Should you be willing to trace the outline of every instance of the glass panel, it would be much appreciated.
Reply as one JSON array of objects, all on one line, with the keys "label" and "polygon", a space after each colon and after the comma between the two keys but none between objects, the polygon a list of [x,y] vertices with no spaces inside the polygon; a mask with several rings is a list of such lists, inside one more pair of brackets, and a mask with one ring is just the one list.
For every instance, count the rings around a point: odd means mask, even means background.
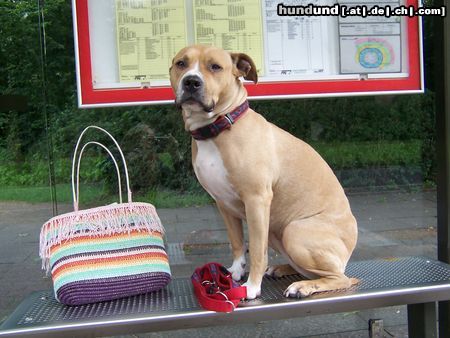
[{"label": "glass panel", "polygon": [[[219,262],[230,268],[232,261],[226,228],[214,202],[197,181],[191,162],[191,138],[184,128],[181,113],[172,105],[112,108],[78,109],[76,99],[73,36],[70,4],[64,0],[47,1],[42,8],[33,0],[0,2],[0,19],[2,23],[0,44],[0,280],[4,291],[0,301],[0,323],[32,291],[52,288],[51,277],[45,277],[38,254],[40,229],[43,223],[53,216],[53,210],[60,214],[72,211],[71,158],[78,135],[86,126],[94,124],[106,129],[117,138],[127,158],[134,200],[154,204],[166,230],[166,246],[174,278],[191,276],[195,268],[211,261]],[[350,261],[407,256],[422,256],[436,259],[436,201],[435,178],[436,173],[433,82],[429,80],[427,93],[419,95],[340,98],[250,102],[251,107],[270,121],[310,144],[329,164],[344,188],[359,226],[359,239]],[[262,335],[317,335],[366,330],[368,318],[386,318],[385,325],[391,326],[391,333],[401,333],[406,322],[405,307],[392,308],[295,320],[245,324],[226,328],[227,332],[245,335],[257,332]],[[118,185],[113,163],[102,149],[93,146],[87,149],[82,162],[80,196],[82,209],[118,202]],[[270,248],[268,264],[285,264],[287,259]],[[432,48],[427,48],[425,57],[428,73],[433,74]],[[91,131],[87,138],[111,144],[107,138]],[[195,330],[195,334],[215,334],[217,329]],[[425,43],[429,43],[431,28],[425,31]],[[44,37],[39,27],[45,27],[45,40],[40,43],[39,36]],[[250,161],[243,170],[255,170]],[[428,18],[424,23],[428,27],[432,24]],[[53,188],[57,198],[52,202]],[[173,335],[187,335],[177,331]],[[49,185],[49,176],[55,184]],[[246,239],[248,231],[244,225]]]}]

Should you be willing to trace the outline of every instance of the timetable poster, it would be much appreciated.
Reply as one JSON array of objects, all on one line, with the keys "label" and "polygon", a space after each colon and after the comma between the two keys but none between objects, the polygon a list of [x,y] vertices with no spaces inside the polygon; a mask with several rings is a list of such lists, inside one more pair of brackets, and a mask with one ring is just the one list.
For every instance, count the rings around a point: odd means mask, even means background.
[{"label": "timetable poster", "polygon": [[[119,82],[149,83],[168,82],[168,72],[173,56],[182,48],[192,43],[214,45],[231,52],[240,52],[248,54],[254,61],[261,81],[284,81],[331,77],[340,75],[357,74],[402,73],[402,45],[404,38],[402,31],[402,21],[400,17],[368,16],[317,16],[299,15],[287,16],[279,15],[277,11],[280,1],[275,0],[113,0],[115,5]],[[336,6],[335,0],[287,0],[282,3],[287,6]],[[378,4],[376,0],[342,0],[336,3],[340,6],[365,6],[369,8]],[[403,4],[398,0],[383,0],[383,5],[395,7]]]},{"label": "timetable poster", "polygon": [[185,6],[185,1],[169,0],[160,1],[150,0],[116,0],[117,41],[120,79],[121,82],[143,82],[168,79],[168,69],[171,64],[171,59],[175,53],[187,44]]},{"label": "timetable poster", "polygon": [[[267,53],[266,58],[268,76],[282,76],[286,77],[299,75],[323,73],[329,73],[328,67],[330,54],[323,46],[329,46],[328,40],[329,18],[324,16],[279,16],[277,12],[277,7],[280,1],[274,0],[265,0],[265,13],[264,17],[266,29],[266,38],[265,40]],[[321,5],[323,1],[317,0],[298,0],[300,1],[283,2],[286,4],[293,4],[302,6],[313,5]]]},{"label": "timetable poster", "polygon": [[247,54],[252,58],[256,65],[260,76],[264,75],[263,52],[263,30],[262,23],[261,4],[260,0],[215,0],[211,1],[199,0],[195,0],[193,9],[194,21],[195,43],[218,46],[230,52],[242,52]]}]

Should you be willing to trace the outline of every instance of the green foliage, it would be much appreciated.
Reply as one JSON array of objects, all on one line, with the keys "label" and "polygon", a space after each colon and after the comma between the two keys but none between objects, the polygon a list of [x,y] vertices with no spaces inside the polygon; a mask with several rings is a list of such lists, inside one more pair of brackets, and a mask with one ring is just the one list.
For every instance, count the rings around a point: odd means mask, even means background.
[{"label": "green foliage", "polygon": [[307,141],[343,142],[354,141],[360,142],[377,140],[382,141],[420,139],[422,135],[421,117],[423,113],[422,104],[425,99],[423,95],[407,95],[394,97],[359,97],[337,98],[292,100],[280,101],[259,101],[252,104],[254,109],[266,116],[268,120],[297,136]]},{"label": "green foliage", "polygon": [[[421,148],[422,144],[420,140],[406,141],[352,142],[335,143],[319,142],[312,142],[311,145],[321,154],[334,170],[402,165],[415,167],[421,165]],[[138,192],[142,195],[155,190],[154,186],[163,189],[173,185],[173,189],[183,190],[189,193],[196,193],[202,190],[193,175],[175,171],[174,156],[169,152],[156,153],[154,148],[150,147],[156,140],[149,138],[147,142],[135,143],[136,138],[130,138],[122,142],[125,155],[129,168],[133,192]],[[37,186],[45,184],[48,178],[48,165],[46,161],[26,161],[20,165],[10,163],[0,164],[0,186]],[[109,192],[113,195],[117,190],[117,180],[115,168],[108,156],[101,148],[92,147],[87,149],[81,163],[81,182],[92,183],[102,181],[107,177]],[[55,171],[56,181],[60,183],[70,183],[72,161],[67,157],[66,159],[58,159],[55,163]],[[184,185],[177,185],[173,182],[178,182],[175,176],[184,176]],[[135,153],[128,148],[129,144],[133,144]],[[149,130],[141,124],[137,129],[145,128],[147,134]],[[116,159],[120,159],[119,155],[115,153]],[[122,176],[122,182],[126,179]]]},{"label": "green foliage", "polygon": [[195,192],[175,193],[174,191],[166,190],[150,190],[144,195],[138,196],[135,201],[139,201],[148,202],[153,204],[159,208],[168,208],[183,207],[196,206],[210,204],[213,202],[212,198],[204,191]]},{"label": "green foliage", "polygon": [[[0,112],[0,147],[6,148],[11,159],[20,162],[28,153],[41,151],[45,143],[45,133],[44,108],[53,114],[71,102],[74,97],[75,88],[73,40],[71,17],[71,2],[64,0],[54,0],[45,2],[43,13],[46,40],[45,45],[46,64],[41,62],[41,52],[39,34],[39,12],[36,0],[23,0],[19,1],[5,0],[0,0],[0,95],[12,94],[27,97],[28,111],[23,113],[4,111]],[[44,77],[46,77],[45,86],[43,86]]]},{"label": "green foliage", "polygon": [[[51,194],[49,186],[0,186],[0,201],[21,201],[33,203],[47,202],[51,202]],[[116,196],[110,196],[102,185],[91,185],[83,184],[80,188],[80,205],[85,206],[101,205],[102,204],[111,203],[117,201]],[[57,201],[64,203],[72,203],[72,192],[70,184],[58,184],[56,187]]]},{"label": "green foliage", "polygon": [[[157,208],[167,208],[196,206],[209,204],[213,201],[206,192],[202,191],[195,193],[183,193],[167,190],[152,190],[144,194],[139,194],[134,197],[134,201],[140,201],[154,204]],[[50,202],[52,197],[49,186],[0,186],[0,201],[20,201],[34,203]],[[92,207],[119,201],[117,193],[111,194],[103,184],[82,184],[80,187],[80,203],[81,207]],[[58,202],[63,203],[72,203],[72,192],[70,184],[57,184],[56,189]],[[123,198],[127,198],[124,194]]]},{"label": "green foliage", "polygon": [[422,135],[421,161],[420,163],[425,182],[436,182],[437,165],[436,152],[436,123],[435,116],[434,95],[432,92],[428,92],[424,98],[420,107],[422,113],[421,117]]},{"label": "green foliage", "polygon": [[[41,58],[38,20],[39,14],[36,0],[0,0],[0,95],[11,94],[27,97],[28,108],[27,112],[0,111],[0,186],[24,186],[48,184],[48,160],[44,109],[49,114],[50,134],[54,146],[56,179],[57,183],[67,183],[70,177],[70,158],[79,133],[88,125],[96,124],[110,131],[123,147],[129,165],[133,191],[149,198],[155,193],[169,189],[193,195],[202,190],[195,178],[190,161],[190,136],[184,129],[180,112],[172,106],[147,106],[120,108],[78,109],[76,105],[75,74],[71,10],[71,2],[66,0],[46,1],[43,9],[46,41],[45,63]],[[415,95],[372,97],[346,97],[340,98],[256,101],[251,103],[252,108],[261,113],[271,122],[312,144],[330,163],[334,170],[388,166],[420,167],[425,181],[433,181],[435,174],[435,138],[433,92],[428,90],[425,95]],[[116,190],[117,179],[111,162],[102,150],[94,147],[86,153],[81,170],[83,182],[106,182],[108,194]],[[433,18],[424,18],[425,32],[425,64],[429,74],[434,70],[433,35]],[[89,134],[87,139],[99,139],[98,134]],[[433,90],[433,80],[427,75],[427,81]],[[111,144],[107,139],[100,138],[104,143]]]},{"label": "green foliage", "polygon": [[334,169],[364,168],[371,167],[393,166],[397,165],[412,166],[416,166],[420,164],[421,158],[421,140],[414,140],[410,141],[398,141],[358,142],[328,143],[314,143],[310,144],[315,148],[330,165]]},{"label": "green foliage", "polygon": [[[22,163],[6,162],[0,162],[0,186],[36,186],[48,184],[48,179],[49,173],[48,162],[44,160],[35,160],[31,159]],[[102,165],[105,157],[84,157],[81,163],[81,169],[80,174],[82,182],[93,183],[101,181],[104,177],[104,171]],[[72,166],[71,159],[65,158],[60,158],[55,161],[55,171],[56,181],[60,183],[67,183],[70,181]]]}]

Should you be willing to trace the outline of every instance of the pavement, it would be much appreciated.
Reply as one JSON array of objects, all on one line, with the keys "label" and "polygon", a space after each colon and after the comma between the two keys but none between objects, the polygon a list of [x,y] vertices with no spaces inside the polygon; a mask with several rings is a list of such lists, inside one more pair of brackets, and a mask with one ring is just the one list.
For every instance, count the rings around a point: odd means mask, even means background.
[{"label": "pavement", "polygon": [[[399,256],[424,256],[435,259],[437,254],[436,207],[436,191],[420,191],[410,192],[393,191],[378,193],[349,193],[350,204],[359,224],[359,238],[357,247],[352,257],[352,261]],[[33,204],[17,202],[0,202],[0,284],[2,288],[2,295],[0,299],[0,324],[30,292],[52,288],[51,278],[44,275],[38,254],[40,226],[51,217],[52,209],[50,204]],[[188,336],[215,337],[219,334],[228,337],[368,337],[368,319],[383,319],[386,337],[407,337],[407,315],[405,306],[394,307],[285,320],[270,321],[221,327],[183,330],[125,336],[120,337],[184,337]],[[206,206],[174,209],[156,209],[166,229],[167,247],[174,278],[190,276],[195,268],[209,261],[217,261],[231,266],[231,259],[225,226],[214,204]],[[270,251],[268,261],[278,263],[281,258]],[[59,205],[59,213],[71,211],[71,205]]]}]

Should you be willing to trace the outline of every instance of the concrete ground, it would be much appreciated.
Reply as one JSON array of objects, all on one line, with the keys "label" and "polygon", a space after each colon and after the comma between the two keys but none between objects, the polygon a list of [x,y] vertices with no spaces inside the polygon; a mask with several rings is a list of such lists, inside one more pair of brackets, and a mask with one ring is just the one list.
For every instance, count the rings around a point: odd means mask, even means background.
[{"label": "concrete ground", "polygon": [[[436,220],[436,195],[434,191],[420,192],[411,193],[401,192],[367,193],[350,194],[349,198],[355,215],[359,224],[359,243],[352,257],[352,261],[397,256],[425,256],[435,259],[437,255]],[[2,290],[0,301],[0,324],[30,292],[51,288],[51,278],[44,276],[38,254],[40,226],[52,216],[50,204],[36,204],[0,202],[0,283]],[[407,327],[406,306],[396,307],[287,320],[271,321],[227,327],[196,329],[134,335],[129,337],[184,337],[188,336],[213,337],[219,335],[232,337],[368,337],[368,319],[384,319],[385,337],[407,337]],[[166,229],[171,266],[174,277],[189,277],[195,268],[209,261],[217,261],[230,266],[231,260],[225,228],[221,217],[213,205],[209,206],[174,209],[158,209],[158,213]],[[71,205],[59,205],[59,213],[71,211]],[[271,251],[269,260],[274,261],[280,260]]]}]

